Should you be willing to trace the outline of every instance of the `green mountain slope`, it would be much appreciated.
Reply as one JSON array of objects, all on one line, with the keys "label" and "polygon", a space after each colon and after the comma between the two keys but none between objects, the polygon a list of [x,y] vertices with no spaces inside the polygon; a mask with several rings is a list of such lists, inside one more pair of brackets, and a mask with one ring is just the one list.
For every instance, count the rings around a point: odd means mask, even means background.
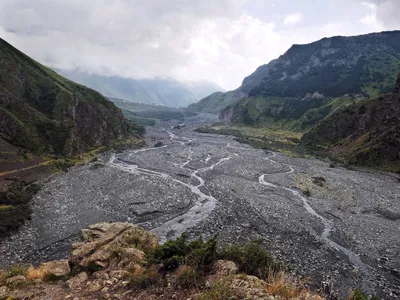
[{"label": "green mountain slope", "polygon": [[127,137],[129,133],[129,127],[119,108],[95,91],[70,81],[38,63],[13,47],[0,38],[0,138],[5,140],[15,145],[36,153],[46,153],[69,156],[81,153],[114,140]]},{"label": "green mountain slope", "polygon": [[350,163],[377,166],[389,170],[396,171],[400,171],[400,74],[396,86],[392,95],[384,95],[374,99],[362,101],[350,106],[343,110],[338,111],[324,120],[317,126],[313,128],[303,136],[302,141],[308,143],[315,145],[322,145],[330,149],[331,154],[340,158],[345,158]]},{"label": "green mountain slope", "polygon": [[224,92],[217,92],[210,95],[202,99],[198,102],[192,104],[188,106],[188,110],[194,112],[202,112],[218,114],[222,110],[238,100],[239,99],[246,96],[240,89],[234,91]]},{"label": "green mountain slope", "polygon": [[146,104],[133,102],[120,99],[110,98],[110,99],[117,107],[121,108],[124,115],[128,120],[132,120],[136,123],[143,125],[154,125],[157,120],[162,120],[185,119],[183,118],[196,115],[195,113],[189,112],[183,109],[176,108],[163,106]]},{"label": "green mountain slope", "polygon": [[231,92],[216,94],[203,99],[188,108],[194,111],[216,112],[221,111],[220,118],[225,121],[251,124],[270,125],[277,122],[286,123],[291,122],[296,129],[303,130],[316,124],[339,107],[350,104],[364,97],[375,97],[380,94],[390,92],[394,85],[397,74],[400,70],[400,31],[376,33],[352,37],[339,37],[325,38],[319,41],[305,45],[294,45],[285,54],[265,65],[261,66],[252,74],[244,79],[242,85],[236,90]]}]

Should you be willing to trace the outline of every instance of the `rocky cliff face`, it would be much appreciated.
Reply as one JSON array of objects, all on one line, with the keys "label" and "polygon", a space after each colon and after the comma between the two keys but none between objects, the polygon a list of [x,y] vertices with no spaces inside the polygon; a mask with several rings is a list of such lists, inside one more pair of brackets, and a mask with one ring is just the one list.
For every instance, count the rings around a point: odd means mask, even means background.
[{"label": "rocky cliff face", "polygon": [[400,171],[400,76],[399,74],[393,93],[389,95],[384,95],[375,99],[361,102],[349,107],[334,114],[322,122],[303,136],[302,140],[307,143],[327,145],[331,147],[332,154],[340,157],[344,157],[355,163],[375,165],[380,165],[395,171]]},{"label": "rocky cliff face", "polygon": [[129,127],[120,110],[113,104],[96,91],[84,87],[66,79],[28,57],[0,38],[0,137],[16,145],[37,153],[49,153],[69,156],[81,153],[89,150],[96,146],[104,145],[110,141],[127,137],[129,132]]},{"label": "rocky cliff face", "polygon": [[[310,109],[317,109],[326,105],[330,102],[349,95],[356,97],[376,97],[381,94],[390,92],[395,82],[397,74],[400,70],[400,31],[393,31],[350,37],[339,37],[326,38],[307,45],[294,45],[283,55],[267,64],[259,67],[254,73],[244,79],[242,84],[237,90],[208,97],[189,107],[193,110],[211,112],[221,111],[221,120],[233,122],[241,122],[246,119],[250,123],[266,125],[277,119],[284,122],[296,120],[294,111],[299,109],[304,112]],[[313,125],[329,114],[339,105],[335,102],[331,109],[326,107],[318,113],[318,117],[309,125]],[[290,119],[281,119],[281,114],[284,118],[290,115]]]},{"label": "rocky cliff face", "polygon": [[326,97],[336,97],[351,93],[362,93],[369,96],[376,96],[380,94],[390,92],[393,87],[400,64],[400,31],[393,31],[350,37],[339,37],[325,38],[319,41],[305,45],[294,45],[282,56],[268,64],[260,67],[255,73],[244,79],[242,88],[252,96],[277,97],[287,97],[302,98],[309,94],[318,93]]}]

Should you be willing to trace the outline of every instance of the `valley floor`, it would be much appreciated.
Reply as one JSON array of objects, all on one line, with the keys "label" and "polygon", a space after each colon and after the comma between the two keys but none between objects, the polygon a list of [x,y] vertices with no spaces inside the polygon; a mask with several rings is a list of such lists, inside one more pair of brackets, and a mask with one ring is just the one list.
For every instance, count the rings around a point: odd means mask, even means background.
[{"label": "valley floor", "polygon": [[[266,152],[237,142],[231,137],[197,133],[193,130],[204,124],[216,121],[204,115],[186,119],[187,126],[180,129],[173,129],[177,121],[162,122],[147,129],[147,148],[102,157],[100,161],[73,168],[69,172],[55,177],[35,196],[32,219],[18,233],[0,243],[0,267],[21,261],[30,263],[61,258],[68,254],[71,241],[77,239],[79,230],[91,224],[104,221],[131,221],[151,230],[165,239],[176,237],[186,231],[190,237],[219,235],[219,241],[230,243],[261,239],[277,259],[299,275],[310,278],[310,283],[338,293],[341,298],[355,288],[390,299],[400,299],[400,198],[399,179],[393,174],[351,171],[343,168],[330,168],[328,163],[311,159],[291,158],[280,153]],[[158,142],[163,142],[157,147],[152,147]]]}]

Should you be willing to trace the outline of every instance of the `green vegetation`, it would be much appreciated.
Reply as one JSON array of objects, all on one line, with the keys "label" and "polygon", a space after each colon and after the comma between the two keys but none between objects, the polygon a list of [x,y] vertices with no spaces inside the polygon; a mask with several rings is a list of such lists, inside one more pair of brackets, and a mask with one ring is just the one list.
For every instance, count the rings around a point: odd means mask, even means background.
[{"label": "green vegetation", "polygon": [[[359,101],[354,104],[337,111],[330,115],[308,131],[302,138],[302,142],[311,146],[317,145],[332,150],[330,154],[340,159],[348,166],[355,165],[359,165],[372,167],[383,170],[396,172],[400,170],[400,162],[398,154],[398,150],[400,146],[399,141],[393,137],[398,136],[400,129],[400,121],[399,117],[400,109],[399,101],[400,95],[398,88],[396,92],[390,95],[384,95],[378,98]],[[397,85],[400,88],[400,76]]]},{"label": "green vegetation", "polygon": [[222,280],[218,282],[214,285],[213,286],[211,290],[206,292],[201,295],[200,294],[199,300],[220,300],[235,299],[237,298],[230,287],[232,279],[228,277],[224,280]]},{"label": "green vegetation", "polygon": [[0,237],[7,235],[11,232],[16,230],[24,223],[26,219],[29,219],[31,213],[31,209],[29,203],[33,196],[40,190],[40,186],[36,184],[32,184],[25,187],[20,186],[16,187],[12,190],[7,192],[0,193],[0,207],[4,208],[0,210]]},{"label": "green vegetation", "polygon": [[311,196],[311,192],[310,189],[307,188],[302,191],[304,196],[309,197]]},{"label": "green vegetation", "polygon": [[313,183],[321,187],[323,187],[323,186],[326,181],[327,180],[323,177],[312,177],[312,179]]},{"label": "green vegetation", "polygon": [[127,101],[119,99],[110,98],[116,106],[122,109],[123,114],[126,118],[135,122],[141,125],[147,126],[151,126],[155,124],[159,120],[164,120],[164,121],[177,119],[182,120],[186,117],[195,116],[196,114],[192,112],[182,109],[175,108],[156,105],[152,105]]},{"label": "green vegetation", "polygon": [[150,254],[148,258],[149,264],[163,264],[164,269],[169,271],[177,269],[179,266],[184,265],[192,266],[199,270],[205,270],[210,267],[213,262],[217,259],[217,238],[215,237],[205,242],[201,237],[198,239],[188,243],[186,234],[182,234],[177,240],[170,240],[154,249]]},{"label": "green vegetation", "polygon": [[177,278],[177,282],[176,282],[179,287],[184,289],[191,288],[199,288],[204,285],[204,277],[203,277],[201,272],[197,270],[193,267],[188,266],[184,266],[177,270],[176,274]]},{"label": "green vegetation", "polygon": [[240,272],[245,274],[252,275],[256,276],[261,279],[266,279],[273,273],[279,271],[280,267],[275,263],[270,255],[261,245],[261,241],[253,241],[243,246],[233,245],[223,248],[219,255],[220,258],[233,261],[238,265]]},{"label": "green vegetation", "polygon": [[359,289],[354,289],[350,294],[348,298],[348,300],[369,300],[367,299],[375,300],[379,300],[379,297],[375,296],[374,296],[370,298],[368,296],[366,293]]},{"label": "green vegetation", "polygon": [[[258,67],[256,71],[244,79],[242,85],[236,90],[224,93],[215,93],[190,106],[189,110],[213,113],[226,110],[229,115],[233,114],[233,120],[250,124],[251,121],[258,122],[257,118],[258,112],[254,116],[251,105],[237,113],[232,107],[241,102],[240,106],[247,102],[247,97],[254,99],[275,99],[284,103],[277,106],[273,105],[266,108],[278,116],[287,112],[291,114],[296,111],[291,100],[299,102],[297,105],[304,114],[303,104],[310,109],[322,107],[327,104],[326,100],[341,98],[350,95],[358,95],[369,98],[392,91],[397,74],[400,70],[400,31],[394,31],[350,37],[337,37],[327,38],[305,45],[294,45],[283,55],[267,64]],[[333,107],[316,112],[326,116],[326,111],[333,112]],[[308,107],[310,98],[319,105],[314,107]],[[240,114],[248,114],[249,119]],[[268,121],[261,117],[260,122]],[[308,121],[314,122],[312,118]],[[267,112],[264,116],[268,116]]]},{"label": "green vegetation", "polygon": [[0,274],[0,281],[4,281],[9,278],[20,275],[25,276],[27,272],[28,268],[25,265],[17,264],[10,267],[4,271]]},{"label": "green vegetation", "polygon": [[326,149],[322,148],[303,144],[300,141],[302,134],[297,132],[277,128],[272,126],[267,128],[265,127],[235,125],[215,124],[211,126],[199,127],[196,132],[229,135],[237,137],[237,141],[251,145],[252,147],[281,152],[293,156],[312,157],[310,156],[325,157],[326,155]]},{"label": "green vegetation", "polygon": [[[0,138],[5,139],[12,144],[25,149],[36,154],[51,154],[63,156],[72,156],[92,149],[113,140],[127,137],[129,133],[129,127],[122,114],[120,109],[97,92],[68,80],[33,60],[4,41],[0,39],[0,54],[3,60],[0,69],[0,92],[1,98],[0,119],[3,125],[0,129]],[[23,80],[24,86],[20,85]]]},{"label": "green vegetation", "polygon": [[188,111],[199,112],[214,113],[218,113],[225,108],[238,101],[242,96],[237,95],[235,91],[225,92],[227,93],[218,92],[214,93],[202,99],[198,102],[192,104],[188,106]]},{"label": "green vegetation", "polygon": [[[257,276],[262,279],[267,279],[271,272],[276,272],[280,270],[280,266],[274,263],[272,258],[268,252],[264,249],[260,241],[251,242],[242,246],[236,245],[229,245],[219,249],[217,247],[217,237],[215,236],[205,242],[201,237],[188,243],[187,235],[183,234],[175,240],[170,240],[154,249],[148,256],[148,265],[161,264],[166,271],[172,271],[177,269],[181,266],[189,266],[200,272],[208,272],[217,259],[229,260],[236,263],[241,273]],[[187,276],[198,276],[188,270]]]}]

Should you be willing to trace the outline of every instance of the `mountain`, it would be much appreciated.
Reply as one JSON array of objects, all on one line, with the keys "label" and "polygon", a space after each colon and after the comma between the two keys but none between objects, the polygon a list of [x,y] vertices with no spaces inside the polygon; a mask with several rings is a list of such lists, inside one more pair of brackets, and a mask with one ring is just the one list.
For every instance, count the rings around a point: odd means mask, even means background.
[{"label": "mountain", "polygon": [[384,95],[371,100],[366,100],[355,104],[333,114],[321,122],[302,137],[302,141],[306,143],[321,145],[328,147],[334,156],[346,158],[351,163],[366,165],[379,166],[386,169],[394,171],[400,171],[400,73],[397,82],[392,94],[388,95]]},{"label": "mountain", "polygon": [[[328,38],[306,45],[294,45],[283,55],[267,64],[259,67],[254,73],[244,79],[242,84],[237,90],[225,93],[215,94],[203,99],[197,103],[189,106],[189,110],[198,111],[213,112],[217,107],[221,112],[221,120],[240,123],[269,125],[278,122],[292,122],[294,126],[302,130],[317,123],[336,109],[350,104],[364,97],[375,97],[383,93],[388,93],[393,87],[400,68],[400,31],[393,31],[350,37],[336,37]],[[300,118],[304,118],[304,122],[296,123]]]},{"label": "mountain", "polygon": [[171,79],[164,79],[160,78],[150,79],[139,79],[125,78],[114,76],[102,76],[88,73],[77,70],[58,70],[63,76],[87,86],[96,90],[108,97],[121,99],[149,104],[153,104],[174,107],[185,107],[212,93],[224,90],[215,84],[206,81],[190,82],[181,82]]},{"label": "mountain", "polygon": [[120,109],[96,91],[75,83],[61,76],[30,58],[0,38],[0,141],[24,148],[35,153],[48,153],[69,156],[86,152],[94,147],[106,144],[111,141],[128,137],[129,133],[129,126]]},{"label": "mountain", "polygon": [[202,99],[198,102],[189,105],[188,108],[189,111],[196,112],[217,113],[229,106],[229,105],[246,96],[247,95],[239,89],[227,92],[216,92]]}]

